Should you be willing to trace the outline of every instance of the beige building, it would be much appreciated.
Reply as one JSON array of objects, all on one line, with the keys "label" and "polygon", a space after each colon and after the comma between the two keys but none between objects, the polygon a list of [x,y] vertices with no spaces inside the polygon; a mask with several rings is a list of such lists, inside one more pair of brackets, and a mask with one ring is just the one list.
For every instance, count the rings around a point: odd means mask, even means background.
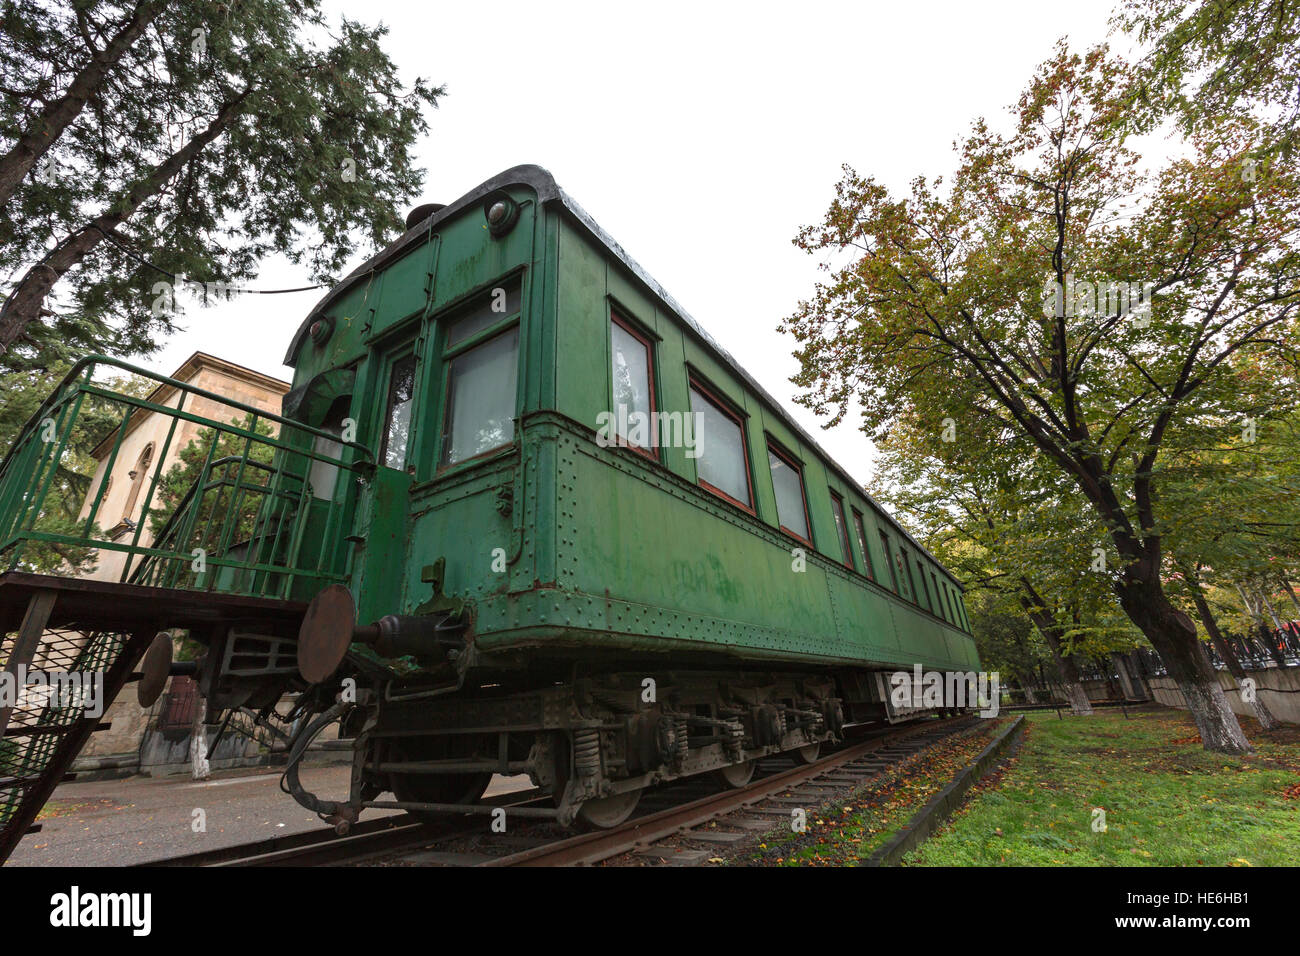
[{"label": "beige building", "polygon": [[[110,472],[108,467],[117,431],[107,436],[91,454],[98,462],[80,517],[87,518],[101,484],[108,484],[95,521],[109,539],[130,542],[141,519],[149,482],[165,446],[161,475],[179,460],[180,453],[200,432],[202,425],[149,411],[133,414]],[[283,395],[291,388],[288,383],[202,352],[197,352],[168,377],[219,396],[274,414],[280,414]],[[130,764],[129,757],[138,753],[151,716],[138,705],[134,684],[126,686],[102,719],[111,722],[111,728],[92,735],[79,762],[83,769],[107,755],[123,755],[123,768]],[[243,411],[209,398],[190,393],[184,395],[183,409],[205,419],[221,422],[243,419]],[[96,568],[85,576],[101,580],[120,580],[127,559],[126,553],[100,548]],[[147,396],[150,402],[175,409],[183,394],[174,386],[162,385]],[[147,546],[153,542],[147,523],[140,533],[139,545]],[[168,444],[167,435],[175,420],[176,430]]]},{"label": "beige building", "polygon": [[[117,432],[110,433],[91,453],[98,463],[80,517],[87,518],[100,486],[108,482],[96,521],[109,539],[129,543],[140,520],[157,457],[166,445],[166,456],[160,474],[165,474],[179,459],[180,454],[203,427],[194,422],[179,420],[169,445],[166,439],[174,419],[147,410],[133,414],[109,474],[109,462]],[[290,389],[290,384],[202,352],[196,352],[169,377],[177,381],[273,414],[280,414],[283,395]],[[175,408],[184,394],[183,409],[205,419],[226,423],[244,416],[239,409],[193,393],[185,394],[171,385],[162,385],[146,398],[154,404]],[[120,580],[128,554],[101,548],[96,569],[85,576],[101,580]],[[141,530],[139,544],[146,547],[153,542],[148,526]]]}]

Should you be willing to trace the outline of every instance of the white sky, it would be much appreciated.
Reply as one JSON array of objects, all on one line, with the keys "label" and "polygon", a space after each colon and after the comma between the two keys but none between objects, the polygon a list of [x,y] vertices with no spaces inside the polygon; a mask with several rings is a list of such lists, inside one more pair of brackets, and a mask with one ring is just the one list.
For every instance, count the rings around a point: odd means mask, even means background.
[{"label": "white sky", "polygon": [[[419,74],[448,89],[417,156],[428,172],[422,201],[450,202],[499,171],[524,162],[547,167],[561,185],[861,482],[871,477],[872,450],[853,417],[827,432],[810,412],[793,404],[793,341],[775,328],[813,288],[815,261],[790,244],[799,226],[821,219],[844,162],[901,192],[915,175],[948,175],[953,165],[952,143],[981,114],[1000,124],[1032,73],[1062,35],[1078,50],[1105,40],[1114,0],[955,2],[744,4],[662,2],[634,8],[610,3],[427,3],[333,0],[330,11],[392,28],[385,45],[408,79]],[[166,374],[199,349],[288,380],[292,370],[280,364],[290,337],[322,292],[244,297],[206,309],[190,305],[177,335],[143,365]],[[271,262],[253,287],[276,288],[308,284],[303,273],[286,262]]]}]

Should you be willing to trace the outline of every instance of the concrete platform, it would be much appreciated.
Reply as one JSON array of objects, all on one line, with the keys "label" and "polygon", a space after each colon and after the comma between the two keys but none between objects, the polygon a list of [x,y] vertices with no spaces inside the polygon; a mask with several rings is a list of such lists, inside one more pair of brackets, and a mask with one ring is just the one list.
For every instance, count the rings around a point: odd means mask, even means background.
[{"label": "concrete platform", "polygon": [[[5,866],[122,866],[321,828],[321,821],[279,789],[280,769],[260,768],[252,772],[243,770],[217,773],[205,783],[184,777],[120,779],[65,783],[57,788],[45,809],[41,832],[23,837]],[[305,766],[299,776],[305,787],[321,796],[341,798],[349,791],[349,766]],[[528,778],[494,776],[487,795],[531,788]],[[194,832],[195,810],[203,810],[207,832]],[[400,812],[372,810],[363,813],[363,820]]]}]

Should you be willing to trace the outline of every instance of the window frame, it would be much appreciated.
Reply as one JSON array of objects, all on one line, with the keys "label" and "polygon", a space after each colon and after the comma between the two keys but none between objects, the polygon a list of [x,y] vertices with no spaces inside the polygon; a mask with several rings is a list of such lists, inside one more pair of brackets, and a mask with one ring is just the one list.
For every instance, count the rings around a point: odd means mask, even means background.
[{"label": "window frame", "polygon": [[[733,406],[731,402],[723,398],[713,389],[706,385],[700,377],[692,372],[688,374],[688,404],[692,390],[697,392],[738,426],[741,439],[741,451],[744,464],[749,504],[740,501],[700,477],[699,472],[698,459],[696,459],[696,477],[698,485],[718,497],[756,517],[757,513],[754,504],[752,465],[750,458],[745,416]],[[692,406],[689,410],[693,415],[695,410]]]},{"label": "window frame", "polygon": [[922,589],[925,595],[927,607],[931,614],[942,619],[942,615],[937,612],[929,584],[926,579],[927,568],[918,556],[916,562],[918,574],[922,582]]},{"label": "window frame", "polygon": [[[848,526],[848,520],[844,505],[844,496],[833,489],[828,488],[832,506],[832,519],[837,527],[837,534],[843,553],[841,564],[850,570],[856,571]],[[840,517],[838,522],[834,521],[836,513]]]},{"label": "window frame", "polygon": [[[524,268],[518,268],[479,286],[449,303],[428,319],[438,351],[438,406],[433,410],[436,429],[432,443],[433,481],[447,473],[499,454],[514,445],[518,438],[517,426],[510,441],[453,463],[444,462],[450,407],[451,381],[451,366],[456,359],[513,329],[517,329],[514,410],[513,421],[519,410],[521,377],[519,363],[524,351],[523,318],[528,308],[528,271]],[[499,321],[483,328],[452,345],[448,345],[448,334],[451,327],[482,298],[490,298],[494,289],[506,287],[517,282],[519,288],[517,311],[503,313]]]},{"label": "window frame", "polygon": [[899,553],[903,568],[912,594],[911,601],[915,606],[924,610],[920,600],[920,596],[915,586],[915,576],[912,569],[913,562],[911,561],[910,556],[904,547],[900,544]]},{"label": "window frame", "polygon": [[[646,349],[646,358],[650,404],[651,425],[656,431],[652,447],[644,448],[631,441],[614,429],[616,444],[620,447],[627,448],[657,463],[662,463],[662,453],[657,430],[658,424],[655,416],[658,409],[657,389],[658,383],[655,371],[655,341],[650,335],[643,331],[617,308],[611,304],[610,313],[611,326],[616,325],[643,344]],[[611,331],[609,353],[610,383],[609,402],[611,411],[617,422],[617,410],[614,402],[612,368],[614,351],[613,336]]]},{"label": "window frame", "polygon": [[518,360],[522,351],[522,332],[516,315],[513,321],[491,327],[457,345],[453,354],[444,353],[442,361],[442,384],[436,454],[436,476],[440,476],[448,471],[500,453],[514,445],[518,434],[517,427],[513,429],[511,440],[455,462],[444,462],[449,428],[448,417],[452,410],[451,404],[452,364],[466,354],[512,331],[519,332],[515,350],[516,376],[514,403],[517,412],[519,389]]},{"label": "window frame", "polygon": [[[765,435],[765,444],[768,452],[794,470],[798,478],[805,525],[808,530],[808,537],[803,537],[784,525],[781,521],[779,500],[776,499],[774,480],[773,483],[773,492],[776,503],[776,516],[778,529],[811,548],[815,549],[812,537],[812,524],[808,506],[806,484],[804,478],[804,467],[801,461],[788,451],[769,435]],[[771,464],[769,460],[769,478],[771,471]]]},{"label": "window frame", "polygon": [[[413,340],[409,340],[402,345],[392,350],[384,357],[383,372],[383,402],[380,407],[379,430],[380,440],[375,461],[376,465],[406,474],[414,463],[412,457],[412,436],[410,432],[415,423],[414,415],[418,407],[416,401],[419,390],[420,361]],[[411,392],[411,418],[408,424],[408,434],[401,467],[395,468],[386,464],[388,451],[389,427],[392,408],[391,400],[394,371],[398,364],[408,358],[412,361]]]},{"label": "window frame", "polygon": [[888,533],[883,529],[878,529],[878,531],[884,551],[886,563],[890,573],[890,579],[893,593],[899,597],[903,597],[899,588],[897,569],[895,565],[895,558]]},{"label": "window frame", "polygon": [[850,505],[854,527],[862,554],[864,570],[862,574],[873,582],[877,581],[874,571],[874,565],[869,550],[869,545],[865,528],[865,516],[858,508]]},{"label": "window frame", "polygon": [[933,586],[933,591],[937,599],[936,603],[938,607],[938,615],[950,624],[949,616],[945,612],[944,603],[942,599],[942,585],[938,580],[936,572],[931,568],[929,572]]}]

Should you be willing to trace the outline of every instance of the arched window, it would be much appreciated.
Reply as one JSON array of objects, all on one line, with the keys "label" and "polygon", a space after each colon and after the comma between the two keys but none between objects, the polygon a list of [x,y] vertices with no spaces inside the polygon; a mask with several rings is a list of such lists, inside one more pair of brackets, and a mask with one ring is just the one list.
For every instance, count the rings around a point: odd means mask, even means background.
[{"label": "arched window", "polygon": [[123,522],[130,520],[137,504],[141,488],[145,481],[151,464],[154,452],[154,443],[148,443],[142,451],[134,467],[128,474],[132,484],[123,511]]}]

